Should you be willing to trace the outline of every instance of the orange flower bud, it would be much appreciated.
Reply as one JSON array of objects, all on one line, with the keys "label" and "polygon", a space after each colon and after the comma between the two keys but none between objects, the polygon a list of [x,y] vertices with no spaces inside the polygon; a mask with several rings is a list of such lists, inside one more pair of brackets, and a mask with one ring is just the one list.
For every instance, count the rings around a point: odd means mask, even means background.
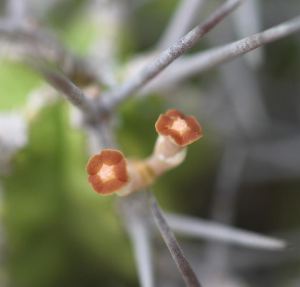
[{"label": "orange flower bud", "polygon": [[185,117],[185,115],[179,111],[174,109],[170,109],[164,114],[159,117],[155,125],[158,134],[169,140],[176,145],[182,147],[190,144],[202,137],[201,129],[200,125],[195,118],[196,117],[191,116]]},{"label": "orange flower bud", "polygon": [[128,181],[127,166],[127,161],[124,156],[120,151],[107,149],[109,150],[104,150],[99,154],[92,156],[89,161],[87,165],[86,170],[90,176],[88,179],[88,181],[92,186],[95,191],[103,195],[108,195],[114,193],[119,190],[126,186]]}]

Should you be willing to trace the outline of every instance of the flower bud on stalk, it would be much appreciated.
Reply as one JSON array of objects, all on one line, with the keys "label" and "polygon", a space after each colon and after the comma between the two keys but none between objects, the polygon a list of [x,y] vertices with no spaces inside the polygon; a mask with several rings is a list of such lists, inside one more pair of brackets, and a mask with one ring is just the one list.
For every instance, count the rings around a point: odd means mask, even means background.
[{"label": "flower bud on stalk", "polygon": [[160,176],[167,171],[181,164],[185,158],[186,154],[187,146],[202,137],[201,128],[196,119],[192,116],[185,117],[180,111],[174,110],[168,110],[165,115],[161,115],[155,125],[157,131],[159,135],[155,147],[153,154],[149,158],[142,160],[131,160],[127,162],[122,153],[115,150],[103,150],[100,155],[93,156],[89,161],[87,167],[87,172],[91,175],[88,180],[96,192],[105,195],[116,193],[120,196],[126,196],[132,193],[140,190],[152,184]]}]

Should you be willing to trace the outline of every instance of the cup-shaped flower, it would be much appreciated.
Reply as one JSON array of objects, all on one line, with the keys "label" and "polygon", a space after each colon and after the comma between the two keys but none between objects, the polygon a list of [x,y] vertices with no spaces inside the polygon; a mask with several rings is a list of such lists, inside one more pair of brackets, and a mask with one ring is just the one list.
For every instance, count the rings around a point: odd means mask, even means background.
[{"label": "cup-shaped flower", "polygon": [[200,124],[197,121],[193,116],[186,116],[178,110],[172,109],[161,115],[160,115],[155,125],[158,134],[162,136],[170,141],[176,145],[182,147],[190,144],[202,137],[201,128]]},{"label": "cup-shaped flower", "polygon": [[102,150],[100,154],[96,154],[90,158],[86,168],[87,173],[90,174],[88,181],[92,186],[95,191],[103,195],[108,195],[116,192],[125,187],[128,181],[127,166],[127,161],[124,156],[120,151],[107,149],[108,150]]}]

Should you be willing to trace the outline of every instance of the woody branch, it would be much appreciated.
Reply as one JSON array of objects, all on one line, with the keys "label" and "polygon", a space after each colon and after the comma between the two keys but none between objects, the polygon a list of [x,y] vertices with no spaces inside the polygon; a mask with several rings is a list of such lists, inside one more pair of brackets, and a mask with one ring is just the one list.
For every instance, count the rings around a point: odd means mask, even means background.
[{"label": "woody branch", "polygon": [[111,110],[116,107],[120,103],[136,92],[180,56],[186,52],[196,44],[207,33],[229,14],[242,3],[245,1],[243,0],[228,0],[218,9],[212,14],[201,24],[197,26],[177,42],[160,54],[157,58],[152,61],[134,77],[130,79],[122,85],[101,98],[99,101],[98,106],[100,107],[104,106],[106,109]]}]

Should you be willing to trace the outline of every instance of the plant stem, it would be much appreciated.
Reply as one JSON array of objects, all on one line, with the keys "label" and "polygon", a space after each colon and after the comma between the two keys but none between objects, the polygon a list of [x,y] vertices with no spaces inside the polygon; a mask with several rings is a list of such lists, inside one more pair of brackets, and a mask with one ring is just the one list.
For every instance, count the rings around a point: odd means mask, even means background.
[{"label": "plant stem", "polygon": [[211,68],[217,67],[223,63],[238,57],[262,46],[280,39],[292,34],[300,31],[300,16],[292,19],[281,24],[246,38],[218,47],[210,49],[204,52],[200,52],[190,56],[186,56],[180,59],[180,65],[175,65],[161,77],[157,79],[146,88],[146,92],[152,91],[163,86],[170,86],[178,84],[182,81],[194,75],[199,74]]},{"label": "plant stem", "polygon": [[173,233],[170,228],[168,224],[158,203],[157,202],[152,190],[148,189],[146,191],[149,202],[150,208],[158,228],[177,266],[180,271],[183,278],[185,282],[188,287],[202,287],[196,276],[185,256]]},{"label": "plant stem", "polygon": [[204,4],[204,0],[181,0],[169,23],[157,45],[156,50],[165,49],[179,39],[184,36],[184,34],[188,31],[196,17],[198,16],[202,6]]},{"label": "plant stem", "polygon": [[218,9],[213,13],[202,23],[197,26],[177,42],[163,52],[155,59],[148,64],[142,71],[119,87],[108,94],[99,101],[99,107],[104,107],[109,110],[115,108],[118,104],[126,99],[141,88],[153,78],[162,71],[176,59],[191,48],[207,33],[213,28],[240,4],[244,2],[244,0],[228,0]]},{"label": "plant stem", "polygon": [[62,75],[59,74],[59,73],[44,69],[39,69],[38,67],[38,70],[48,81],[53,87],[62,93],[69,102],[81,110],[84,114],[89,116],[96,115],[96,111],[95,106],[92,101],[88,99],[80,89],[70,81]]},{"label": "plant stem", "polygon": [[284,240],[279,239],[240,229],[236,228],[226,225],[220,224],[216,222],[179,214],[175,214],[167,213],[166,216],[167,221],[172,229],[175,233],[194,238],[198,238],[217,241],[234,244],[251,248],[280,251],[281,250],[286,250],[289,246],[288,242]]}]

